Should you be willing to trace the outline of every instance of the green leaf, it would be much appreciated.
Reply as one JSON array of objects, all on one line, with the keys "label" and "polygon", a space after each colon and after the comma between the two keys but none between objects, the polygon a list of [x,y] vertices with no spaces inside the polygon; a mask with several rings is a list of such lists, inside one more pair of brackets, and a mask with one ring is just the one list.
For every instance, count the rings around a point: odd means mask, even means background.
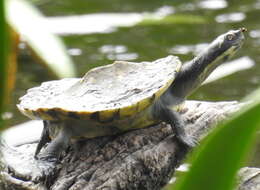
[{"label": "green leaf", "polygon": [[171,189],[178,190],[225,190],[233,190],[234,188],[237,171],[242,165],[252,147],[256,133],[260,125],[260,89],[246,99],[253,100],[253,102],[238,113],[229,120],[221,124],[212,133],[194,152],[191,157],[191,170],[179,178],[174,186],[171,186]]},{"label": "green leaf", "polygon": [[3,121],[1,116],[4,110],[5,104],[5,98],[7,87],[7,60],[8,44],[8,40],[7,29],[5,21],[4,2],[5,1],[0,1],[0,29],[1,27],[0,34],[0,76],[0,128],[4,127],[3,126]]},{"label": "green leaf", "polygon": [[49,31],[47,25],[45,25],[44,18],[41,13],[26,1],[22,0],[8,0],[6,8],[7,12],[7,21],[15,31],[19,33],[33,51],[38,58],[59,78],[70,77],[75,77],[75,69],[71,59],[67,54],[64,46],[60,39]]}]

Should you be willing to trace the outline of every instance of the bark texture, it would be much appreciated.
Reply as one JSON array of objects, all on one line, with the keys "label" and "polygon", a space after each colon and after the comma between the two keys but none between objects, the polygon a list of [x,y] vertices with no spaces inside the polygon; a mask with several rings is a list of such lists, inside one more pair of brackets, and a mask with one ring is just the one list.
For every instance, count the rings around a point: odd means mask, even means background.
[{"label": "bark texture", "polygon": [[259,190],[260,188],[260,168],[246,167],[245,167],[240,170],[238,176],[239,174],[239,185],[238,190]]},{"label": "bark texture", "polygon": [[[1,176],[0,189],[7,190],[36,190],[34,189],[42,190],[46,189],[55,190],[79,190],[83,189],[88,190],[139,190],[143,189],[152,190],[159,190],[169,181],[174,172],[176,167],[178,167],[188,151],[177,141],[169,125],[162,123],[154,126],[138,130],[130,131],[120,135],[90,139],[78,142],[74,142],[64,154],[60,164],[58,164],[51,176],[47,179],[41,180],[33,177],[37,174],[37,167],[41,167],[33,158],[33,153],[35,149],[35,143],[13,148],[7,147],[3,142],[1,145],[2,150],[1,163]],[[185,130],[188,134],[194,136],[198,141],[206,135],[215,125],[215,123],[224,119],[229,115],[240,108],[241,104],[234,102],[209,102],[187,101],[181,113],[185,120],[186,125]],[[253,189],[255,188],[247,188],[250,184],[259,189],[260,179],[260,169],[254,169],[254,174],[245,171],[251,171],[251,168],[241,170],[240,174],[241,184],[238,190]]]}]

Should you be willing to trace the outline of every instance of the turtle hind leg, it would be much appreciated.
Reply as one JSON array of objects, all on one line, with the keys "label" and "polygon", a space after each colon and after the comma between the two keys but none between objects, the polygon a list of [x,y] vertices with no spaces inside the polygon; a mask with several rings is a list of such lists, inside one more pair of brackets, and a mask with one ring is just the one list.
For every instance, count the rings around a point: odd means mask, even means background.
[{"label": "turtle hind leg", "polygon": [[35,159],[38,159],[38,157],[37,157],[39,153],[40,152],[44,145],[47,145],[45,144],[51,141],[51,140],[49,136],[48,123],[48,121],[43,121],[43,125],[44,125],[41,135],[39,142],[36,148],[35,154],[34,155]]},{"label": "turtle hind leg", "polygon": [[156,116],[161,120],[167,123],[169,123],[175,133],[177,138],[179,141],[180,142],[189,148],[195,147],[197,145],[197,141],[192,136],[188,136],[185,132],[184,127],[184,122],[182,118],[179,113],[171,109],[163,104],[159,102],[155,105],[155,107],[154,111]]}]

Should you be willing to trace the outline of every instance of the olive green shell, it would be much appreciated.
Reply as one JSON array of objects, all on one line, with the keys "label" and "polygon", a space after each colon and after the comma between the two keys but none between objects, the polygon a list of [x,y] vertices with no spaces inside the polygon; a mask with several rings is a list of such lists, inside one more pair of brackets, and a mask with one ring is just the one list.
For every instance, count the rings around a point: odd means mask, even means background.
[{"label": "olive green shell", "polygon": [[32,88],[27,91],[27,94],[20,98],[20,104],[17,105],[20,111],[27,116],[33,119],[53,120],[74,119],[92,119],[100,121],[111,121],[115,119],[123,119],[138,113],[145,109],[160,97],[163,92],[170,86],[181,66],[181,63],[177,57],[173,56],[169,56],[152,62],[145,62],[137,63],[121,61],[117,61],[112,64],[93,69],[86,73],[83,78],[70,78],[42,83],[41,86]]}]

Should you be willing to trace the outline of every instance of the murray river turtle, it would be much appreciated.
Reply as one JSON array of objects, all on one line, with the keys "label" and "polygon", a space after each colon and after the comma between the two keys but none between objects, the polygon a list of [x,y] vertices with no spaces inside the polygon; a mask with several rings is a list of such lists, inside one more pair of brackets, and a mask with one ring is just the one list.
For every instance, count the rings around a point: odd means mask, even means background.
[{"label": "murray river turtle", "polygon": [[[147,127],[163,121],[170,124],[174,132],[181,143],[187,147],[191,147],[196,144],[192,137],[185,134],[183,121],[178,112],[181,104],[190,93],[197,88],[219,64],[226,60],[240,48],[244,39],[244,29],[230,31],[217,37],[209,46],[194,59],[182,65],[177,56],[170,56],[151,62],[145,62],[137,63],[122,61],[117,61],[110,65],[98,67],[87,72],[83,78],[69,78],[60,80],[45,82],[40,86],[28,90],[26,95],[20,98],[20,103],[18,107],[21,112],[32,119],[40,119],[44,121],[44,127],[41,138],[35,153],[36,157],[41,160],[53,161],[58,160],[61,153],[68,145],[71,139],[84,138],[92,138],[100,136],[114,135],[129,130]],[[41,151],[42,147],[48,143],[45,149]]]}]

